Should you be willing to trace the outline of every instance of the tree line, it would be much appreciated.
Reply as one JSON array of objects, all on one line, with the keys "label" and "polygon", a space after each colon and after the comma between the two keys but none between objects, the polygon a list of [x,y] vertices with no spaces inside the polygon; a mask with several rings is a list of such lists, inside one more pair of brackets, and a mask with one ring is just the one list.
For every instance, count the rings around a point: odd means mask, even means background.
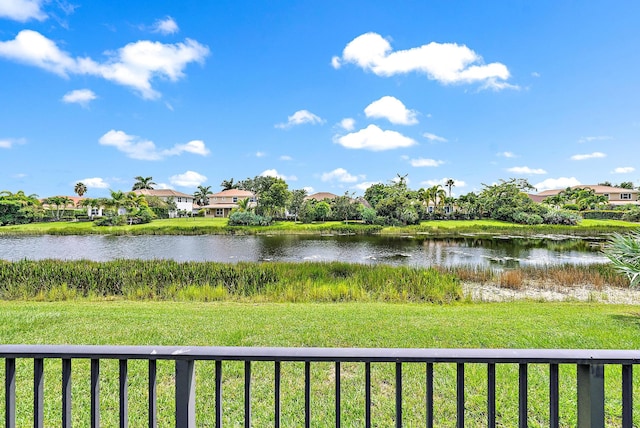
[{"label": "tree line", "polygon": [[[323,200],[311,199],[304,188],[290,190],[286,181],[278,177],[262,176],[236,181],[232,178],[219,183],[222,190],[236,189],[250,191],[257,197],[254,204],[248,198],[239,200],[230,217],[230,225],[264,225],[276,220],[291,220],[306,223],[331,220],[350,221],[361,221],[367,224],[392,225],[398,226],[416,224],[423,220],[436,219],[474,219],[487,218],[525,224],[576,224],[581,217],[579,212],[589,210],[601,210],[607,207],[607,198],[588,188],[568,188],[556,195],[550,196],[541,203],[534,202],[528,195],[534,188],[527,180],[513,178],[489,185],[484,184],[481,191],[464,194],[456,198],[451,195],[456,182],[450,178],[443,184],[414,190],[409,188],[406,177],[399,174],[387,183],[375,183],[365,190],[363,197],[357,198],[351,193]],[[111,225],[145,223],[159,217],[167,217],[170,211],[177,212],[177,205],[172,198],[165,199],[137,194],[134,190],[153,189],[156,184],[151,177],[137,176],[130,192],[110,190],[110,198],[85,198],[78,204],[88,210],[83,214],[77,212],[72,199],[65,196],[55,196],[41,200],[35,195],[26,195],[22,190],[14,194],[8,191],[0,192],[0,225],[29,223],[37,221],[69,219],[69,208],[76,218],[86,216],[90,208],[103,208],[106,214],[95,222],[101,225]],[[193,194],[195,204],[200,207],[208,205],[213,186],[199,186]],[[640,220],[640,207],[623,207],[627,220]],[[81,197],[87,192],[87,187],[81,181],[74,185],[74,192]],[[627,188],[633,183],[620,183]],[[42,204],[49,206],[46,214]],[[182,215],[194,215],[191,211]],[[600,185],[611,185],[607,182]]]}]

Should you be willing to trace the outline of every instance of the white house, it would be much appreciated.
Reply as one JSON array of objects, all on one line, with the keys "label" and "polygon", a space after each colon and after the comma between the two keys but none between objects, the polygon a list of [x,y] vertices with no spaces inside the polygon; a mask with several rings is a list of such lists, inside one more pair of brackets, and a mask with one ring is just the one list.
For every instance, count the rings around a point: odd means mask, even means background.
[{"label": "white house", "polygon": [[190,214],[193,212],[194,196],[192,195],[180,192],[170,189],[141,189],[133,191],[134,193],[146,196],[152,196],[157,197],[166,202],[168,199],[172,198],[177,207],[177,211],[169,211],[169,217],[171,218],[176,217],[179,211],[185,211]]}]

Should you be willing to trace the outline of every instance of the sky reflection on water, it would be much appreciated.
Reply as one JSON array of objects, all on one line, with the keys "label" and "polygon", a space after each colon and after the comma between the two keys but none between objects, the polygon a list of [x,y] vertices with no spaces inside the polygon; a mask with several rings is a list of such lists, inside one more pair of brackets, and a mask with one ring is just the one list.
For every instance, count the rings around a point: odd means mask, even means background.
[{"label": "sky reflection on water", "polygon": [[170,259],[178,261],[208,261],[227,262],[250,261],[342,261],[358,263],[378,263],[419,266],[440,265],[450,266],[459,265],[502,266],[607,263],[607,259],[597,249],[597,243],[576,239],[565,240],[512,238],[504,239],[471,237],[439,239],[430,239],[423,237],[340,236],[237,236],[217,235],[195,236],[115,236],[92,235],[80,236],[0,237],[0,259],[14,261],[24,259],[48,259],[105,261],[119,259]]}]

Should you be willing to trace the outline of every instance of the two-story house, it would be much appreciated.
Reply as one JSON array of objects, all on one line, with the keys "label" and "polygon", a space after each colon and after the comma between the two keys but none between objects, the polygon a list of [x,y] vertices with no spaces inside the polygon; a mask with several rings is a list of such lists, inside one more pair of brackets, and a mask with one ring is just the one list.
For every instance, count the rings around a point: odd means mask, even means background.
[{"label": "two-story house", "polygon": [[252,208],[256,207],[257,203],[256,197],[254,193],[249,191],[236,189],[230,189],[217,193],[208,195],[209,200],[209,204],[203,207],[205,210],[205,216],[210,217],[228,217],[233,209],[239,207],[239,202],[248,198],[249,200],[248,208]]},{"label": "two-story house", "polygon": [[140,195],[157,197],[165,202],[171,198],[176,203],[177,209],[176,211],[169,211],[169,217],[171,218],[176,217],[179,211],[185,211],[190,214],[193,212],[194,196],[192,195],[180,192],[170,189],[139,189],[132,192]]}]

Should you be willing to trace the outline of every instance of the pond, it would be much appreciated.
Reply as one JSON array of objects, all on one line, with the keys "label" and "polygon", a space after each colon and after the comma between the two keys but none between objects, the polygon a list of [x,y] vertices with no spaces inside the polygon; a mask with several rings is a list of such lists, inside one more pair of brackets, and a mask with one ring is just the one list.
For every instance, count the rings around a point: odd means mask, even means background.
[{"label": "pond", "polygon": [[48,259],[105,261],[119,259],[170,259],[178,261],[208,261],[227,262],[250,261],[342,261],[356,263],[382,263],[394,265],[428,266],[433,265],[453,266],[458,265],[509,267],[533,265],[577,264],[605,263],[609,260],[600,253],[601,242],[596,239],[582,239],[552,236],[524,237],[502,236],[471,236],[435,239],[425,236],[390,237],[386,236],[300,236],[296,235],[254,236],[207,235],[203,236],[113,236],[99,235],[77,236],[25,236],[0,237],[0,259],[15,261],[23,259]]}]

